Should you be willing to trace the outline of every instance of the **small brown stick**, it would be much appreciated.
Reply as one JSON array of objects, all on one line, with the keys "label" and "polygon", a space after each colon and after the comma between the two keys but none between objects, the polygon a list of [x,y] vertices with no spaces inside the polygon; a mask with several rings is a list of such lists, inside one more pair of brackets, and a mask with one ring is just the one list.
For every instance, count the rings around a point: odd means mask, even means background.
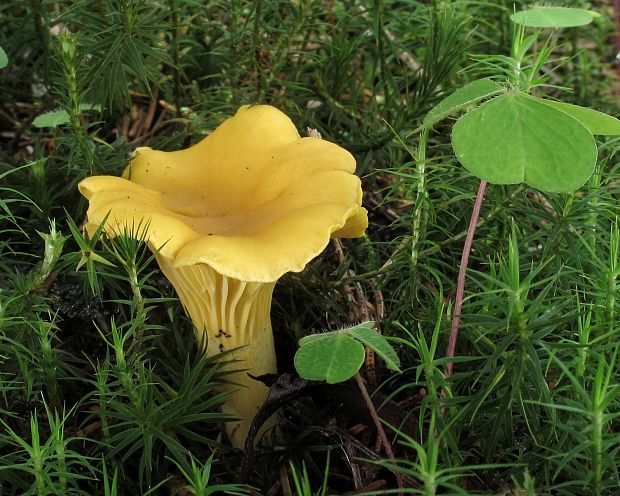
[{"label": "small brown stick", "polygon": [[370,279],[370,283],[373,293],[373,298],[375,302],[375,312],[377,323],[377,328],[378,332],[381,332],[379,328],[379,322],[383,321],[385,314],[385,302],[381,291],[378,286],[376,278]]},{"label": "small brown stick", "polygon": [[156,87],[154,93],[149,105],[144,121],[144,129],[148,131],[151,127],[153,123],[154,118],[158,103],[159,89]]},{"label": "small brown stick", "polygon": [[[381,439],[386,453],[391,460],[396,460],[391,444],[381,423],[381,420],[375,408],[362,378],[358,372],[354,376],[360,390],[365,401],[376,428]],[[402,474],[398,472],[393,472],[400,490],[404,489],[404,480]]]},{"label": "small brown stick", "polygon": [[[474,205],[463,249],[460,265],[457,283],[457,289],[447,353],[447,358],[453,358],[455,354],[460,322],[460,318],[464,294],[466,275],[469,257],[471,250],[481,208],[483,201],[487,183],[485,180],[481,180]],[[447,367],[446,378],[451,377],[453,370],[453,362],[449,360]]]},{"label": "small brown stick", "polygon": [[145,113],[143,109],[137,105],[132,105],[130,116],[133,121],[129,129],[128,134],[128,138],[134,138],[138,136],[143,127],[143,117]]},{"label": "small brown stick", "polygon": [[124,114],[121,119],[120,125],[120,129],[118,131],[119,136],[123,137],[126,139],[128,138],[129,128],[131,120],[130,116],[128,114]]}]

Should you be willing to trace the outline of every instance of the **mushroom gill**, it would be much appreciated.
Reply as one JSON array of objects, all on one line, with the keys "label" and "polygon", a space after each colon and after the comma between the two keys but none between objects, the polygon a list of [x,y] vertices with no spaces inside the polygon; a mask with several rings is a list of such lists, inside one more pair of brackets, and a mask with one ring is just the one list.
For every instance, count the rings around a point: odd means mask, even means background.
[{"label": "mushroom gill", "polygon": [[[243,369],[247,367],[253,376],[276,373],[276,360],[270,316],[272,293],[276,282],[245,282],[219,274],[207,264],[197,264],[175,268],[170,261],[162,257],[157,257],[160,268],[173,285],[187,313],[194,324],[197,342],[207,342],[207,355],[211,356],[234,349],[228,358],[235,360],[233,368]],[[267,397],[268,389],[263,383],[253,379],[242,371],[231,378],[229,389],[243,389],[227,398],[221,411],[241,420],[226,423],[227,432],[234,447],[242,448],[254,416]]]}]

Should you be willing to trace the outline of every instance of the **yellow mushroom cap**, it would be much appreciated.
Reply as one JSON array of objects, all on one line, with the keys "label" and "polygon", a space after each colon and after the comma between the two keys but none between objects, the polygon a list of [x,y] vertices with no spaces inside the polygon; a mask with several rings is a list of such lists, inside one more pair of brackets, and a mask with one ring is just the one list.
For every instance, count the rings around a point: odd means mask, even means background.
[{"label": "yellow mushroom cap", "polygon": [[185,150],[170,153],[139,147],[122,177],[96,176],[85,179],[79,185],[79,191],[90,201],[87,229],[93,231],[108,214],[106,233],[110,236],[139,225],[146,226],[144,236],[150,247],[178,268],[203,262],[222,275],[243,281],[274,282],[287,272],[298,272],[325,248],[331,237],[360,237],[368,225],[366,211],[361,206],[362,195],[360,179],[354,175],[355,161],[351,154],[335,144],[314,138],[301,138],[291,120],[271,105],[244,106],[202,141]]}]

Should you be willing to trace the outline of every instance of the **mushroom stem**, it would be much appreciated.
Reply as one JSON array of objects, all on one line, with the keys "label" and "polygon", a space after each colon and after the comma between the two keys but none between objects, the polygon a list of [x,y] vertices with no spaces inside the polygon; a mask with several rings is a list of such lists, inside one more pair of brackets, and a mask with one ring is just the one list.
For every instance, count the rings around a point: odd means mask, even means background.
[{"label": "mushroom stem", "polygon": [[178,267],[174,267],[170,259],[158,255],[157,260],[164,274],[173,284],[186,311],[195,326],[196,338],[199,343],[207,341],[206,355],[212,356],[225,351],[235,350],[228,356],[235,361],[228,366],[230,370],[240,370],[228,376],[230,383],[221,388],[232,393],[222,406],[222,411],[240,420],[226,423],[226,430],[233,446],[243,449],[253,418],[266,399],[269,391],[265,385],[251,378],[248,374],[255,376],[276,373],[276,358],[270,316],[272,295],[275,283],[247,282],[221,275],[208,265],[201,263]]}]

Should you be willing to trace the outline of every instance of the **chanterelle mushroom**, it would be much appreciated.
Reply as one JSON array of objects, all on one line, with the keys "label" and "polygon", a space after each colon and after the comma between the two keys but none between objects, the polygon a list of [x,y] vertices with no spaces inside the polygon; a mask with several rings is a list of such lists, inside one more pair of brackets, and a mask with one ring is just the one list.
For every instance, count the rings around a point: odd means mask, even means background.
[{"label": "chanterelle mushroom", "polygon": [[198,340],[208,335],[208,355],[239,348],[232,356],[240,361],[234,366],[248,370],[233,375],[232,380],[244,389],[231,395],[221,409],[241,420],[226,425],[233,446],[243,447],[253,416],[266,398],[269,389],[249,377],[276,372],[276,361],[270,318],[271,297],[276,281],[286,272],[298,272],[325,248],[331,237],[361,237],[367,225],[366,211],[361,207],[362,193],[359,178],[354,175],[355,160],[347,151],[330,142],[313,138],[301,138],[291,120],[272,106],[245,106],[202,141],[185,150],[168,153],[140,147],[122,177],[98,176],[88,178],[79,183],[79,190],[89,201],[87,230],[94,231],[108,214],[105,230],[110,237],[134,225],[146,225],[145,240],[157,256],[158,263],[175,288],[183,305],[195,326]]}]

